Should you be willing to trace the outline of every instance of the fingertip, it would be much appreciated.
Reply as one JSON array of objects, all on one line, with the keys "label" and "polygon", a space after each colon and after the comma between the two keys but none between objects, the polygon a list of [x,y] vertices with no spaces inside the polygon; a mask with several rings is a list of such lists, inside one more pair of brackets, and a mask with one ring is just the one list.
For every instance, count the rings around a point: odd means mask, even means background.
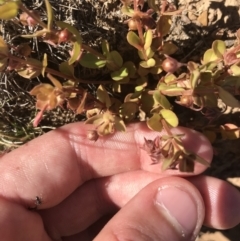
[{"label": "fingertip", "polygon": [[197,177],[193,177],[189,179],[198,189],[203,197],[206,208],[206,214],[204,224],[209,227],[217,229],[227,229],[232,228],[240,223],[240,211],[239,207],[240,199],[240,194],[238,190],[228,182],[212,177],[204,176],[199,176]]},{"label": "fingertip", "polygon": [[178,241],[183,239],[188,240],[194,240],[200,229],[204,218],[204,208],[203,201],[199,193],[195,187],[185,180],[177,177],[173,177],[169,178],[163,178],[153,182],[144,188],[117,213],[104,228],[94,241],[101,240],[157,240],[161,241],[166,240]]}]

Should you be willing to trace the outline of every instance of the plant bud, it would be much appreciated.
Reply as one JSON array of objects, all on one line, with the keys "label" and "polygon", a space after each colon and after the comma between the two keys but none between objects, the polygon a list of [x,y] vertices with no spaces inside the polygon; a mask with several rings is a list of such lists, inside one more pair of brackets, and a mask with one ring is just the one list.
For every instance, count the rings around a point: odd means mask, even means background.
[{"label": "plant bud", "polygon": [[165,55],[166,57],[166,58],[162,63],[162,67],[165,72],[170,73],[174,73],[177,69],[183,65],[173,58],[172,58],[169,56]]},{"label": "plant bud", "polygon": [[88,130],[87,137],[89,140],[93,141],[97,141],[99,137],[99,136],[96,130]]},{"label": "plant bud", "polygon": [[192,96],[188,95],[182,95],[184,96],[180,96],[180,100],[176,102],[179,104],[186,107],[191,107],[193,104],[193,100]]},{"label": "plant bud", "polygon": [[137,24],[135,20],[131,19],[128,21],[128,24],[129,30],[137,30]]},{"label": "plant bud", "polygon": [[70,40],[71,40],[72,36],[72,34],[69,30],[65,28],[66,29],[61,30],[58,34],[58,43],[67,42]]}]

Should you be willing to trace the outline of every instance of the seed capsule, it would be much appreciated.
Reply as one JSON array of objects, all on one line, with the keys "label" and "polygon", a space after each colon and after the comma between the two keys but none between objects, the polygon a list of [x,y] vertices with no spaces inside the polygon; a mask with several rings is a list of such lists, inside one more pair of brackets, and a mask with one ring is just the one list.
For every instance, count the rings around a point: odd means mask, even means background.
[{"label": "seed capsule", "polygon": [[172,58],[169,56],[166,55],[165,54],[166,58],[162,63],[162,67],[165,72],[170,73],[174,73],[177,69],[183,65],[183,64],[178,62],[176,59]]},{"label": "seed capsule", "polygon": [[99,137],[99,136],[96,130],[88,130],[87,137],[89,140],[93,141],[97,141]]}]

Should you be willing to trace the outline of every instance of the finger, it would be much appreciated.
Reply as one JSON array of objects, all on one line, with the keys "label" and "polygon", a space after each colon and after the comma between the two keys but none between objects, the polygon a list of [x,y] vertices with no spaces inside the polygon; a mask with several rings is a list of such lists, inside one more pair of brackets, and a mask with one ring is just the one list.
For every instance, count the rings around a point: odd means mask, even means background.
[{"label": "finger", "polygon": [[41,217],[37,213],[26,211],[26,209],[20,205],[15,203],[10,202],[0,197],[0,226],[1,240],[8,241],[21,241],[23,240],[28,241],[32,240],[37,241],[50,241],[52,240],[45,231],[43,223]]},{"label": "finger", "polygon": [[[18,149],[2,157],[0,164],[0,194],[8,198],[30,207],[35,205],[33,199],[37,196],[42,197],[42,205],[38,208],[47,208],[55,205],[63,200],[79,186],[86,181],[95,178],[112,175],[118,173],[140,169],[144,169],[153,172],[161,173],[161,164],[151,165],[151,161],[149,155],[142,149],[144,137],[152,139],[158,134],[147,129],[146,124],[140,124],[132,125],[126,133],[117,133],[109,137],[104,137],[95,143],[87,140],[86,137],[87,130],[91,127],[79,123],[75,123],[58,129],[44,135],[30,142]],[[174,133],[185,133],[183,139],[184,145],[205,159],[210,161],[212,157],[212,150],[208,141],[200,134],[191,130],[182,128],[173,130]],[[196,163],[195,174],[202,172],[206,167]],[[174,170],[166,170],[165,175],[179,175],[179,172]]]},{"label": "finger", "polygon": [[[76,234],[85,230],[95,222],[107,214],[115,212],[120,208],[125,206],[138,192],[152,182],[162,177],[161,175],[142,171],[136,171],[129,173],[124,173],[105,178],[90,181],[79,188],[76,191],[60,204],[50,209],[40,211],[44,222],[44,224],[52,238],[57,240],[64,236],[70,236]],[[187,179],[198,188],[203,198],[206,208],[206,215],[204,220],[204,224],[211,227],[221,229],[231,228],[240,222],[240,211],[239,207],[240,199],[240,193],[229,184],[221,180],[215,178],[202,176]]]},{"label": "finger", "polygon": [[203,197],[206,209],[206,214],[204,222],[204,225],[217,229],[227,229],[232,228],[240,223],[240,194],[238,190],[227,182],[218,179],[213,177],[202,176],[200,177],[194,177],[187,179],[190,181],[197,187]]},{"label": "finger", "polygon": [[174,241],[183,240],[195,240],[196,237],[201,227],[204,217],[204,205],[200,194],[196,188],[184,179],[176,177],[172,177],[170,178],[164,178],[156,180],[143,189],[120,210],[108,223],[94,240],[94,241],[107,240],[137,240],[142,241],[157,240],[161,241],[170,240]]}]

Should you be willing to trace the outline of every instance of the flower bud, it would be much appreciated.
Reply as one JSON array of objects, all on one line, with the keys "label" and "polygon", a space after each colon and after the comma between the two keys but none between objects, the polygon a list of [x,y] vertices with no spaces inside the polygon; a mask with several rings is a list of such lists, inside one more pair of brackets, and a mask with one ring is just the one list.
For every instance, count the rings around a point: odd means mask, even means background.
[{"label": "flower bud", "polygon": [[65,28],[66,29],[61,30],[58,34],[58,43],[67,42],[70,40],[71,40],[72,36],[72,34],[69,30]]},{"label": "flower bud", "polygon": [[131,19],[128,21],[128,24],[129,30],[137,30],[137,24],[135,20]]},{"label": "flower bud", "polygon": [[184,96],[180,96],[180,100],[176,102],[179,104],[186,107],[191,107],[193,104],[193,99],[191,95],[182,95]]},{"label": "flower bud", "polygon": [[99,137],[99,136],[96,130],[88,130],[87,137],[89,140],[93,141],[97,141]]},{"label": "flower bud", "polygon": [[178,62],[176,59],[172,58],[169,56],[165,55],[166,57],[166,58],[162,63],[162,68],[165,72],[170,73],[174,73],[177,69],[183,65],[183,64]]}]

